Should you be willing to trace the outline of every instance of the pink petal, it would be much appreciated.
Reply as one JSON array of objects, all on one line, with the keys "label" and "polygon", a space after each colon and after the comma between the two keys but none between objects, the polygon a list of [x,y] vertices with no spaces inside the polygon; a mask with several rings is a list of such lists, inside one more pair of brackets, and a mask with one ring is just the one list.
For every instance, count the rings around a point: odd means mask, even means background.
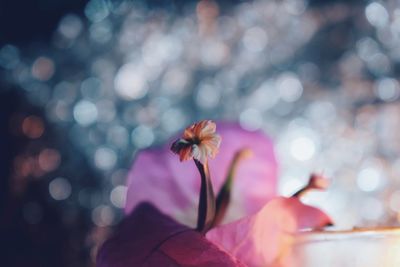
[{"label": "pink petal", "polygon": [[[182,162],[169,150],[170,145],[176,138],[161,148],[145,150],[139,153],[128,176],[128,192],[125,212],[129,213],[141,202],[146,201],[151,203],[164,213],[187,225],[194,226],[196,222],[197,207],[200,184],[200,178],[194,163],[190,161]],[[209,160],[211,174],[215,192],[218,192],[227,174],[229,164],[237,151],[244,148],[252,149],[254,155],[251,159],[243,161],[239,166],[235,180],[232,195],[233,206],[231,204],[227,214],[227,221],[232,221],[256,212],[264,206],[276,193],[277,165],[273,147],[272,141],[261,132],[248,132],[235,123],[217,123],[217,133],[221,136],[222,140],[219,152],[215,159]]]},{"label": "pink petal", "polygon": [[228,224],[210,230],[207,234],[207,239],[220,246],[250,267],[267,266],[279,263],[284,265],[285,259],[285,253],[289,252],[293,236],[298,230],[308,228],[321,228],[331,223],[331,220],[325,213],[318,209],[304,204],[297,198],[290,198],[278,197],[270,202],[256,214]]},{"label": "pink petal", "polygon": [[205,123],[203,123],[202,128],[199,134],[200,138],[201,137],[212,135],[216,132],[217,127],[215,122],[211,121],[205,121]]},{"label": "pink petal", "polygon": [[113,236],[109,240],[105,242],[98,254],[96,267],[132,267],[136,266],[153,267],[247,267],[234,258],[207,240],[199,233],[175,222],[174,220],[162,214],[155,208],[147,203],[138,206],[132,214],[125,218]]}]

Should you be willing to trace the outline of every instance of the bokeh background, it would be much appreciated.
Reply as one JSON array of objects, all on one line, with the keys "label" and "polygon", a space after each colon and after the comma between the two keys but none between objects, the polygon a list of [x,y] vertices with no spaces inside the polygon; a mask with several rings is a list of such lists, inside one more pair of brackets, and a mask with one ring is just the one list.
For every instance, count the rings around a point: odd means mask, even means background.
[{"label": "bokeh background", "polygon": [[0,5],[0,261],[0,266],[94,266],[98,247],[122,217],[126,191],[125,176],[138,150],[165,142],[172,134],[194,121],[205,119],[238,121],[247,130],[263,130],[273,138],[280,164],[279,193],[289,196],[306,182],[310,172],[319,171],[331,178],[332,185],[328,192],[310,194],[306,201],[320,207],[332,215],[339,227],[398,225],[400,208],[400,138],[400,87],[398,77],[400,69],[400,4],[396,1],[318,1],[314,0],[246,1],[155,1],[103,0],[45,1],[1,0]]}]

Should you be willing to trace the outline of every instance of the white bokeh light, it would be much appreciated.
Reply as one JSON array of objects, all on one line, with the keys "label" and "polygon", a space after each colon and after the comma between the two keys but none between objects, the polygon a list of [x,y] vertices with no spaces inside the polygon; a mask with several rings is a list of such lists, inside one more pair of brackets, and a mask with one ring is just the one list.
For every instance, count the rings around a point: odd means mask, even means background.
[{"label": "white bokeh light", "polygon": [[136,65],[132,64],[125,64],[119,69],[114,81],[115,90],[120,97],[126,100],[132,100],[139,99],[143,97],[147,94],[148,88],[147,81],[144,74]]},{"label": "white bokeh light", "polygon": [[93,223],[97,225],[97,226],[104,227],[112,225],[114,222],[115,215],[113,209],[110,207],[106,205],[98,205],[92,212],[92,219]]},{"label": "white bokeh light", "polygon": [[362,217],[368,220],[376,221],[377,220],[384,214],[384,208],[381,201],[378,199],[371,197],[362,200],[363,204],[360,208],[360,212]]},{"label": "white bokeh light", "polygon": [[315,154],[316,150],[316,146],[313,140],[310,138],[306,136],[301,136],[296,138],[291,142],[290,147],[290,152],[292,156],[296,159],[300,161],[306,161],[312,159]]},{"label": "white bokeh light", "polygon": [[280,94],[280,96],[284,101],[289,102],[293,102],[298,100],[301,96],[303,91],[303,87],[300,81],[296,75],[288,72],[283,74],[279,76],[276,83]]},{"label": "white bokeh light", "polygon": [[399,97],[400,93],[400,88],[399,84],[396,79],[390,78],[386,78],[379,80],[375,85],[375,93],[378,97],[384,101],[393,101],[397,99]]},{"label": "white bokeh light", "polygon": [[64,200],[68,198],[71,194],[72,189],[71,186],[70,182],[66,179],[61,177],[58,177],[51,181],[49,185],[49,192],[52,198],[56,200]]},{"label": "white bokeh light", "polygon": [[144,125],[140,125],[133,130],[131,136],[132,142],[136,147],[140,148],[144,148],[150,146],[154,141],[155,137],[152,129]]},{"label": "white bokeh light", "polygon": [[113,205],[118,208],[124,208],[126,200],[127,188],[126,186],[118,185],[120,186],[117,186],[111,191],[110,196],[110,200]]},{"label": "white bokeh light", "polygon": [[115,165],[117,161],[117,156],[114,150],[110,148],[104,147],[100,147],[95,151],[94,158],[95,165],[100,169],[104,170],[108,170],[112,169]]},{"label": "white bokeh light", "polygon": [[392,211],[399,213],[400,211],[400,190],[393,192],[390,197],[389,204],[390,207]]},{"label": "white bokeh light", "polygon": [[262,28],[258,27],[255,27],[248,29],[245,33],[243,37],[243,43],[246,49],[253,52],[261,52],[266,46],[268,42],[268,37],[266,33]]},{"label": "white bokeh light", "polygon": [[365,14],[367,19],[370,24],[376,27],[382,27],[386,25],[388,23],[389,19],[389,15],[385,7],[381,4],[377,2],[372,2],[367,6],[365,10]]},{"label": "white bokeh light", "polygon": [[83,100],[81,100],[76,104],[74,108],[73,113],[75,119],[79,124],[83,126],[87,126],[94,123],[97,120],[98,112],[96,105],[89,101]]},{"label": "white bokeh light", "polygon": [[376,167],[370,166],[363,168],[359,173],[357,177],[357,184],[359,188],[363,191],[367,192],[371,192],[376,190],[379,189],[382,184],[382,180],[383,178],[381,170]]},{"label": "white bokeh light", "polygon": [[257,130],[261,128],[263,122],[261,113],[256,109],[250,108],[248,108],[241,113],[239,117],[239,121],[241,126],[245,129],[250,130],[248,131],[253,131]]}]

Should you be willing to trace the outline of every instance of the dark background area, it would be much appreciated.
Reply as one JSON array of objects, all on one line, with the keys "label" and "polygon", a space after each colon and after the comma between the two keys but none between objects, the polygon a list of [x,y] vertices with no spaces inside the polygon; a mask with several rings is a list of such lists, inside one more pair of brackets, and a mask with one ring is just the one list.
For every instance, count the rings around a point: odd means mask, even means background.
[{"label": "dark background area", "polygon": [[19,0],[2,0],[0,3],[0,43],[11,43],[15,45],[22,46],[32,42],[44,42],[48,41],[52,33],[57,26],[59,20],[65,13],[77,13],[81,14],[84,7],[87,1],[83,0],[58,1],[40,0],[29,1]]},{"label": "dark background area", "polygon": [[[22,46],[35,42],[48,42],[52,34],[57,26],[58,22],[63,15],[70,13],[83,14],[83,10],[88,0],[82,0],[56,1],[46,0],[2,0],[0,3],[0,43],[11,43],[15,45]],[[184,5],[196,1],[173,0],[168,1],[162,0],[148,0],[146,1],[132,1],[135,2],[142,2],[150,8],[162,8],[168,10],[180,10]],[[236,3],[241,2],[236,0],[222,0],[217,2],[226,6]],[[112,2],[118,2],[118,0],[112,0]]]},{"label": "dark background area", "polygon": [[[0,3],[0,44],[5,43],[9,43],[20,46],[24,46],[30,43],[39,42],[48,42],[52,34],[57,26],[58,22],[63,15],[70,13],[82,14],[87,0],[74,0],[62,1],[40,0],[2,0]],[[149,8],[160,8],[173,11],[180,11],[186,5],[197,1],[173,0],[148,0],[143,2]],[[250,1],[236,0],[218,0],[219,7],[228,8],[235,4]],[[357,0],[340,1],[328,0],[311,0],[308,4],[318,6],[334,2],[360,2]],[[109,0],[115,2],[119,0]],[[139,2],[134,0],[132,2]]]}]

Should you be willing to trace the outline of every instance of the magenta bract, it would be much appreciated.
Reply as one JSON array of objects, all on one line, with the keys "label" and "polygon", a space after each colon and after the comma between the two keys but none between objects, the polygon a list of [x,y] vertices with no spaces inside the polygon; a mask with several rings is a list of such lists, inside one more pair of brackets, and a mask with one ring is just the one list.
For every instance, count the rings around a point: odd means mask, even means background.
[{"label": "magenta bract", "polygon": [[[235,178],[231,200],[225,222],[232,221],[256,212],[276,194],[277,170],[277,165],[272,142],[266,135],[259,131],[251,132],[243,129],[236,123],[217,123],[217,131],[222,139],[221,145],[217,157],[209,161],[211,177],[215,192],[218,192],[227,175],[229,166],[236,152],[244,148],[249,148],[253,155],[250,159],[243,160],[239,165]],[[160,148],[149,149],[139,152],[128,177],[128,192],[125,212],[128,213],[133,210],[135,206],[144,201],[151,203],[164,213],[184,224],[194,226],[196,222],[196,218],[200,185],[200,180],[198,172],[193,162],[180,162],[174,154],[169,149],[172,141]]]},{"label": "magenta bract", "polygon": [[161,213],[154,207],[147,203],[142,203],[127,217],[121,223],[112,237],[104,243],[99,252],[97,258],[97,267],[208,267],[247,267],[231,256],[207,240],[203,235],[176,222],[167,216]]}]

